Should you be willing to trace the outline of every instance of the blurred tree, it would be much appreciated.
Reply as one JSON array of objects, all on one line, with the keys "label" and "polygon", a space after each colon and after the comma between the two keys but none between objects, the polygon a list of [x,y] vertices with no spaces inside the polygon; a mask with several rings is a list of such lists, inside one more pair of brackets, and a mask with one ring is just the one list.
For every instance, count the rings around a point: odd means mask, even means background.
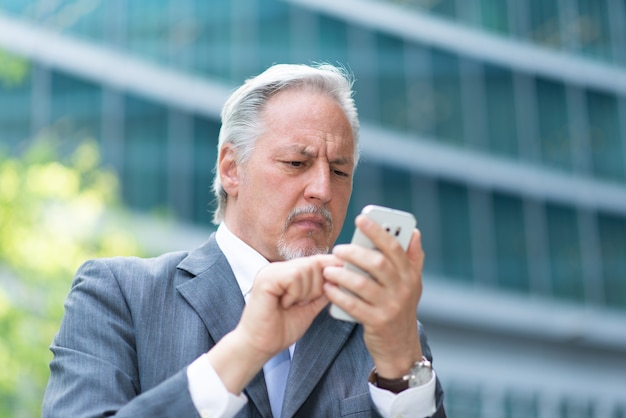
[{"label": "blurred tree", "polygon": [[0,48],[0,86],[7,88],[13,87],[22,83],[29,71],[29,62],[23,58],[17,56],[9,53]]},{"label": "blurred tree", "polygon": [[137,244],[128,231],[106,220],[112,212],[122,213],[118,198],[118,183],[114,174],[99,168],[99,154],[96,142],[88,139],[74,146],[59,141],[51,131],[43,133],[29,144],[21,155],[13,156],[0,152],[0,417],[29,417],[40,416],[42,395],[49,375],[48,363],[52,358],[48,348],[58,327],[63,311],[63,302],[68,293],[72,277],[81,262],[93,257],[140,253]]}]

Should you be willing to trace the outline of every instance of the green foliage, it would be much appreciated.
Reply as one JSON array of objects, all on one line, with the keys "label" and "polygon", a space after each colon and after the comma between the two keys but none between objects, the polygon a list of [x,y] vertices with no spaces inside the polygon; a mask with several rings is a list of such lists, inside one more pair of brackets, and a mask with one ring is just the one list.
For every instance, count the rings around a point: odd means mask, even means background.
[{"label": "green foliage", "polygon": [[64,158],[60,157],[61,149],[68,147],[52,136],[45,134],[32,142],[25,152],[15,158],[0,153],[0,416],[40,416],[44,389],[49,375],[48,363],[52,359],[48,348],[59,325],[63,310],[63,302],[69,290],[73,274],[81,263],[90,258],[110,255],[135,254],[139,252],[135,241],[128,232],[104,220],[111,211],[120,210],[118,203],[118,183],[114,174],[99,168],[99,153],[95,141],[87,140],[70,150],[63,149]]},{"label": "green foliage", "polygon": [[29,63],[24,59],[6,52],[0,48],[0,85],[1,85],[7,88],[14,87],[22,83],[29,71]]}]

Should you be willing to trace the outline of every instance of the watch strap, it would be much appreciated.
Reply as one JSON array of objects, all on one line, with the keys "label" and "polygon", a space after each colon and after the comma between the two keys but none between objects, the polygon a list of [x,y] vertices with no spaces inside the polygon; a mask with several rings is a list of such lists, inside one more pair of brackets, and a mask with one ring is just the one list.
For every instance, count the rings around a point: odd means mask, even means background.
[{"label": "watch strap", "polygon": [[375,386],[392,392],[397,394],[405,390],[410,386],[408,380],[403,377],[395,379],[386,379],[378,375],[375,366],[371,372],[368,380]]},{"label": "watch strap", "polygon": [[429,360],[422,356],[422,359],[414,364],[409,373],[400,378],[392,379],[387,379],[380,376],[377,373],[376,367],[373,368],[367,380],[375,386],[392,392],[397,394],[407,389],[412,386],[419,386],[427,382],[421,382],[415,385],[416,375],[415,377],[416,369],[423,368],[433,369]]}]

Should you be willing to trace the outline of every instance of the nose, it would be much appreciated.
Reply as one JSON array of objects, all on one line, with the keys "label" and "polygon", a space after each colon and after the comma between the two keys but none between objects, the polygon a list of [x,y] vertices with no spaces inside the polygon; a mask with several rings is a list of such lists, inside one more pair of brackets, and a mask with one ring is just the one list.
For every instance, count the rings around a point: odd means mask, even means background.
[{"label": "nose", "polygon": [[305,192],[305,198],[308,200],[316,200],[322,203],[326,203],[331,200],[332,196],[331,178],[330,167],[324,164],[320,164],[315,170],[310,170],[310,174]]}]

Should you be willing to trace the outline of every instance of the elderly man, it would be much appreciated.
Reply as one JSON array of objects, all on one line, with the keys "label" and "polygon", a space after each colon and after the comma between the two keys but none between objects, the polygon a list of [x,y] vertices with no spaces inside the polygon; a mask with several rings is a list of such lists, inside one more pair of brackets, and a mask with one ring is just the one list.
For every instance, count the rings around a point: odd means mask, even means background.
[{"label": "elderly man", "polygon": [[[202,247],[189,252],[169,253],[154,259],[120,258],[93,260],[84,264],[76,274],[61,327],[52,345],[51,375],[44,401],[44,417],[304,417],[445,416],[442,389],[430,364],[432,358],[416,316],[422,288],[421,278],[423,258],[419,232],[415,230],[406,252],[379,225],[360,215],[355,226],[373,241],[379,252],[348,244],[332,247],[344,222],[358,158],[358,117],[352,97],[352,78],[334,66],[276,65],[248,81],[231,95],[223,109],[214,189],[218,203],[214,221],[220,226]],[[356,319],[357,323],[336,320],[327,313],[330,301]],[[376,280],[342,268],[346,261],[358,266]]]}]

